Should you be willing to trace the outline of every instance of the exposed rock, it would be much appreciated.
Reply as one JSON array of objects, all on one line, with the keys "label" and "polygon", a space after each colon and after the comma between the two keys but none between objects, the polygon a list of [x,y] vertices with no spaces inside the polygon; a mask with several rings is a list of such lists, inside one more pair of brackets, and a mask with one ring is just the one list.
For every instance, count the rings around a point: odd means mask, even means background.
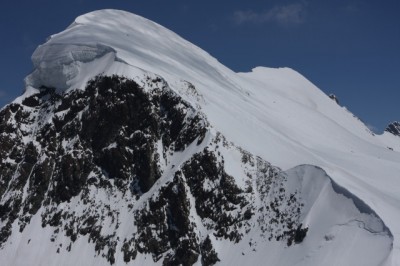
[{"label": "exposed rock", "polygon": [[339,100],[336,95],[332,94],[329,94],[329,98],[330,98],[336,102],[338,104],[339,104]]},{"label": "exposed rock", "polygon": [[396,122],[398,121],[394,122],[390,124],[386,127],[385,131],[390,133],[396,136],[400,136],[400,122]]}]

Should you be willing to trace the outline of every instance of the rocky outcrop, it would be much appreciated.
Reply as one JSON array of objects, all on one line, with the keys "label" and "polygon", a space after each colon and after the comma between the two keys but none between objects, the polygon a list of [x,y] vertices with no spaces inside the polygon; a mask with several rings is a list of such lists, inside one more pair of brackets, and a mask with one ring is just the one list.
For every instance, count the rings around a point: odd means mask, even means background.
[{"label": "rocky outcrop", "polygon": [[386,127],[385,131],[390,133],[396,136],[399,136],[400,138],[400,122],[396,122],[398,121],[394,122],[390,124]]},{"label": "rocky outcrop", "polygon": [[338,104],[339,104],[339,100],[335,94],[329,94],[329,98],[330,98],[336,102]]},{"label": "rocky outcrop", "polygon": [[[21,230],[42,205],[46,206],[53,202],[58,203],[67,202],[81,193],[87,185],[110,186],[110,181],[124,193],[130,189],[133,194],[139,195],[149,190],[163,172],[160,165],[167,152],[173,152],[182,150],[195,139],[204,136],[204,126],[200,127],[197,123],[204,123],[193,110],[170,90],[163,90],[164,85],[161,79],[150,81],[160,86],[147,93],[133,81],[115,77],[98,77],[90,82],[85,90],[75,90],[62,96],[55,93],[55,89],[42,87],[38,93],[24,99],[21,104],[13,103],[0,112],[0,125],[1,133],[0,142],[2,158],[0,172],[1,219],[7,222],[2,232],[11,225],[22,208]],[[3,236],[2,241],[8,239]]]}]

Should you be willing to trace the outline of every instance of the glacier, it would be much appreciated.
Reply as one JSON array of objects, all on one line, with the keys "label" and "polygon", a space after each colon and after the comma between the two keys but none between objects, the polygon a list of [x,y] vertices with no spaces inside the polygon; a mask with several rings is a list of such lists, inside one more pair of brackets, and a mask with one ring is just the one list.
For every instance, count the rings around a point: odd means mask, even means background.
[{"label": "glacier", "polygon": [[[211,239],[223,265],[242,265],[246,263],[277,265],[400,265],[400,138],[388,132],[376,135],[346,108],[339,105],[299,73],[289,68],[274,68],[257,67],[248,73],[235,73],[206,52],[167,29],[142,17],[120,10],[100,10],[80,16],[64,31],[50,37],[45,44],[38,47],[32,57],[34,70],[25,80],[26,92],[15,100],[13,104],[20,104],[43,88],[53,88],[62,97],[76,90],[85,91],[88,81],[99,75],[111,76],[116,75],[131,79],[151,91],[145,77],[161,77],[171,91],[182,98],[195,110],[203,113],[212,128],[204,145],[209,145],[218,132],[235,145],[283,170],[287,193],[298,191],[305,206],[298,218],[309,230],[304,242],[289,248],[279,242],[267,242],[261,238],[261,229],[254,229],[238,244]],[[40,215],[35,215],[22,234],[18,232],[18,226],[14,222],[10,239],[0,251],[0,257],[10,265],[23,265],[28,259],[36,265],[45,264],[70,265],[69,258],[75,257],[74,265],[108,265],[107,261],[97,256],[87,245],[88,239],[80,237],[70,251],[54,256],[46,256],[49,249],[55,253],[56,247],[42,244],[53,235],[49,227],[41,228]],[[247,179],[242,167],[236,164],[241,160],[235,147],[219,151],[224,155],[226,173],[236,178],[237,184],[245,184]],[[163,169],[174,166],[178,168],[204,147],[189,145],[183,154],[177,153],[170,158]],[[140,264],[154,264],[149,255],[139,254],[134,262]],[[142,196],[141,201],[166,184],[167,180],[162,180]],[[203,235],[208,232],[197,219],[196,224]],[[34,239],[35,247],[26,245],[29,239]],[[124,228],[117,232],[122,236],[130,228]],[[122,208],[125,203],[115,203],[115,209]],[[128,213],[124,219],[134,219]],[[116,264],[124,263],[120,256]],[[79,201],[75,198],[70,206]],[[44,122],[53,119],[44,117]],[[168,179],[167,170],[163,175]],[[248,245],[253,242],[256,246]]]}]

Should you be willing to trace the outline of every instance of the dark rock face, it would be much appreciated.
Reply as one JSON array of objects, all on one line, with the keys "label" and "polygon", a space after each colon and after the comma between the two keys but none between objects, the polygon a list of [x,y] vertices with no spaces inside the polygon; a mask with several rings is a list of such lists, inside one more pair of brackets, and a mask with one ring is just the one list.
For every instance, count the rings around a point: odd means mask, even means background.
[{"label": "dark rock face", "polygon": [[385,130],[385,131],[390,133],[396,136],[400,136],[400,122],[394,122],[390,124],[389,124]]},{"label": "dark rock face", "polygon": [[[40,92],[25,99],[21,104],[12,104],[0,112],[0,153],[2,160],[0,166],[0,197],[11,190],[16,194],[0,206],[1,219],[8,220],[7,229],[16,218],[16,214],[22,207],[25,220],[29,221],[30,217],[35,214],[42,205],[47,205],[51,202],[67,202],[73,197],[78,196],[88,184],[103,186],[110,186],[110,180],[114,180],[114,185],[125,192],[130,187],[135,194],[147,192],[162,173],[159,165],[161,157],[168,151],[181,151],[196,138],[205,134],[205,129],[198,126],[200,119],[185,103],[170,90],[163,90],[165,85],[161,79],[148,81],[158,87],[147,93],[133,81],[115,76],[111,77],[98,77],[88,83],[86,91],[75,90],[62,96],[55,94],[53,89],[42,88]],[[158,141],[163,143],[162,155],[156,152]],[[27,195],[24,199],[20,192],[26,187]],[[2,237],[2,241],[6,241],[7,237]],[[29,140],[24,143],[24,138]]]},{"label": "dark rock face", "polygon": [[329,98],[330,98],[336,102],[338,104],[339,104],[339,100],[336,95],[332,94],[329,94]]},{"label": "dark rock face", "polygon": [[[182,176],[178,171],[175,175],[173,182],[162,188],[158,196],[148,202],[148,209],[143,209],[137,212],[138,237],[132,240],[136,242],[139,253],[151,253],[155,262],[164,256],[163,265],[191,265],[196,262],[201,251],[197,239],[195,228],[195,224],[190,221],[189,217],[190,209],[190,205]],[[155,228],[156,230],[152,231],[148,228]]]},{"label": "dark rock face", "polygon": [[[239,242],[242,236],[235,228],[242,227],[244,221],[251,217],[244,217],[249,204],[244,196],[244,191],[237,187],[234,181],[233,177],[229,176],[224,170],[223,162],[218,162],[216,156],[206,148],[202,153],[197,154],[183,166],[182,171],[186,179],[192,195],[196,198],[196,203],[195,207],[197,213],[202,219],[206,219],[212,221],[206,225],[208,229],[215,230],[214,236],[232,240],[230,241]],[[203,184],[210,184],[209,189]],[[235,214],[235,210],[242,210]]]},{"label": "dark rock face", "polygon": [[[0,245],[4,245],[12,232],[12,223],[17,222],[22,233],[34,215],[40,215],[42,227],[55,229],[49,240],[59,245],[57,252],[70,252],[78,238],[86,237],[93,246],[97,256],[104,257],[111,264],[116,263],[116,253],[122,253],[123,260],[128,263],[135,260],[138,255],[150,255],[154,262],[160,261],[165,265],[192,265],[198,261],[205,265],[213,265],[219,261],[218,251],[213,247],[213,241],[228,241],[237,243],[256,226],[261,228],[264,239],[286,242],[288,246],[302,241],[307,231],[301,228],[299,220],[301,205],[296,194],[285,192],[286,177],[277,168],[226,141],[221,134],[212,135],[208,123],[203,114],[175,94],[161,78],[147,78],[142,86],[131,80],[116,76],[109,77],[99,76],[88,83],[85,90],[73,90],[63,95],[56,94],[53,88],[42,88],[35,94],[23,100],[21,104],[15,103],[9,105],[0,112],[0,218]],[[228,174],[225,159],[225,153],[235,153],[241,160],[243,184],[237,184],[237,173]],[[207,235],[201,232],[200,227],[208,231]],[[63,247],[66,238],[71,242]]]}]

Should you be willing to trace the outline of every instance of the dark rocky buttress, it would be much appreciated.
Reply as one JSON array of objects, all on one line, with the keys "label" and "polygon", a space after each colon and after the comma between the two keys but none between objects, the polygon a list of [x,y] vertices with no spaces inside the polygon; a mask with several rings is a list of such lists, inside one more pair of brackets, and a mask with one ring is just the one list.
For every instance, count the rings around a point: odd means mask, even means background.
[{"label": "dark rocky buttress", "polygon": [[[2,110],[0,114],[0,155],[2,159],[0,169],[0,197],[3,199],[0,206],[0,218],[8,221],[2,229],[2,242],[6,241],[10,226],[22,208],[24,218],[21,224],[21,230],[42,205],[65,202],[80,194],[87,185],[94,184],[105,186],[112,180],[114,185],[124,192],[130,189],[135,195],[147,192],[161,175],[160,160],[163,153],[181,151],[196,138],[203,138],[206,128],[197,124],[205,122],[190,107],[170,90],[163,88],[167,85],[160,79],[147,80],[156,87],[148,93],[134,81],[114,76],[112,77],[98,77],[89,82],[85,90],[74,90],[61,96],[57,94],[50,88],[41,88],[40,92],[24,99],[21,104],[13,103]],[[164,146],[161,154],[156,152],[160,140]]]}]

